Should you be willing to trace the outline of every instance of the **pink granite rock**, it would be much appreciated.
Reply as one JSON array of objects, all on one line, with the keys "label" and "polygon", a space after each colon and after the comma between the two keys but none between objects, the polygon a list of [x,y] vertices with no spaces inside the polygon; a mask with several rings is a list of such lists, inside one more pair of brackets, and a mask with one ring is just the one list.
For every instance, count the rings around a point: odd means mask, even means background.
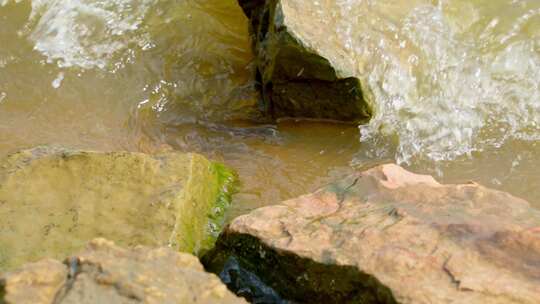
[{"label": "pink granite rock", "polygon": [[206,259],[212,268],[232,258],[247,270],[258,275],[268,286],[276,290],[283,298],[306,303],[501,303],[540,303],[540,212],[531,208],[527,202],[506,193],[489,189],[474,183],[457,185],[441,185],[431,177],[411,173],[398,166],[388,164],[358,173],[313,193],[272,206],[259,209],[234,220],[221,236],[217,250]]}]

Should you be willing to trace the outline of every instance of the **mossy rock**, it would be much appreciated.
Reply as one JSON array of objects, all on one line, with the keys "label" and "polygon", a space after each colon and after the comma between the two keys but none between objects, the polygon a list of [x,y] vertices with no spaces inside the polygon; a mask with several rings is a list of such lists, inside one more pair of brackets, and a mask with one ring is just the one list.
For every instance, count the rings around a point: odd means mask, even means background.
[{"label": "mossy rock", "polygon": [[152,155],[127,152],[101,152],[79,151],[55,147],[40,147],[13,154],[0,161],[0,265],[0,269],[10,268],[44,257],[60,258],[83,247],[87,241],[96,237],[105,237],[123,245],[169,246],[177,250],[201,255],[213,246],[215,239],[221,230],[225,210],[228,206],[235,181],[235,175],[222,165],[208,160],[201,155],[170,152]]}]

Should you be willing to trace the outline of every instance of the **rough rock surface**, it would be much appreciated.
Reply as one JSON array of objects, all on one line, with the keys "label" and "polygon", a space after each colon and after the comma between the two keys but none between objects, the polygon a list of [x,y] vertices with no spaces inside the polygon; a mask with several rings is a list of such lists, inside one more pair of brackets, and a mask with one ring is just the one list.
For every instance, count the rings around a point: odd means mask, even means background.
[{"label": "rough rock surface", "polygon": [[[287,201],[275,206],[264,207],[234,220],[221,236],[215,251],[204,257],[208,268],[226,278],[229,286],[238,288],[238,282],[250,282],[245,272],[257,275],[267,286],[257,291],[272,288],[284,298],[303,303],[514,303],[538,303],[540,296],[540,212],[531,208],[527,202],[505,193],[485,188],[477,184],[441,185],[431,177],[413,174],[395,165],[383,165],[354,175],[311,194]],[[258,286],[240,286],[245,290],[256,290]],[[235,271],[234,263],[244,272]]]},{"label": "rough rock surface", "polygon": [[13,304],[27,304],[115,303],[246,303],[230,292],[217,276],[205,272],[197,258],[189,254],[176,252],[166,247],[154,249],[143,247],[137,247],[132,250],[123,249],[104,239],[97,239],[89,243],[85,251],[68,259],[63,263],[49,259],[25,265],[19,269],[0,276],[0,303]]},{"label": "rough rock surface", "polygon": [[233,174],[221,165],[211,162],[199,155],[170,152],[152,155],[124,152],[109,153],[76,151],[61,148],[40,147],[13,154],[0,161],[0,258],[0,269],[6,269],[45,257],[60,258],[83,247],[90,240],[96,237],[105,237],[123,245],[171,246],[176,249],[193,253],[203,252],[211,247],[221,229],[224,210],[229,204],[231,187],[234,180]]},{"label": "rough rock surface", "polygon": [[337,23],[342,17],[335,1],[275,0],[239,0],[240,5],[250,20],[250,27],[253,49],[257,58],[257,67],[263,98],[265,111],[276,117],[302,117],[332,119],[348,121],[366,121],[371,115],[371,109],[364,100],[359,76],[354,60],[346,49],[345,42],[337,35]]}]

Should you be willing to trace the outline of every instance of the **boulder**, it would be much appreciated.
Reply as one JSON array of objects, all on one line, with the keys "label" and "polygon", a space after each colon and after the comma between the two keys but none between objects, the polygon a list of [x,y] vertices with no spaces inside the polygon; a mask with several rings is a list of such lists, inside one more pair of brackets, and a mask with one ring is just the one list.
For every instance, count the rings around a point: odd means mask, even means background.
[{"label": "boulder", "polygon": [[225,229],[214,250],[203,258],[208,269],[220,274],[230,287],[259,298],[263,297],[265,289],[270,292],[266,296],[274,297],[274,290],[283,299],[304,303],[501,303],[538,303],[540,296],[540,212],[530,207],[528,203],[507,193],[489,189],[474,183],[454,185],[444,185],[427,176],[413,174],[396,165],[389,164],[376,167],[353,175],[313,193],[272,206],[261,208],[236,219]]},{"label": "boulder", "polygon": [[240,5],[249,19],[253,50],[256,56],[257,77],[261,84],[262,97],[265,111],[276,118],[285,117],[302,117],[359,122],[365,122],[371,115],[370,106],[365,102],[360,81],[360,75],[354,58],[345,46],[346,42],[339,36],[338,23],[347,16],[342,16],[338,1],[274,0],[239,0]]},{"label": "boulder", "polygon": [[168,248],[163,247],[155,249],[139,246],[131,250],[123,249],[104,239],[94,239],[83,252],[67,259],[64,263],[52,259],[48,259],[25,265],[15,271],[0,275],[0,303],[11,304],[76,304],[150,303],[247,303],[242,299],[237,297],[229,291],[217,276],[205,272],[197,258],[189,254],[176,252]]},{"label": "boulder", "polygon": [[168,152],[151,155],[127,152],[100,152],[80,151],[54,147],[40,147],[13,154],[0,161],[0,258],[0,269],[6,269],[45,257],[60,258],[83,247],[86,242],[96,237],[105,237],[123,245],[170,246],[177,250],[198,254],[211,248],[222,227],[224,211],[228,207],[235,178],[231,171],[220,164],[212,162],[199,155]]}]

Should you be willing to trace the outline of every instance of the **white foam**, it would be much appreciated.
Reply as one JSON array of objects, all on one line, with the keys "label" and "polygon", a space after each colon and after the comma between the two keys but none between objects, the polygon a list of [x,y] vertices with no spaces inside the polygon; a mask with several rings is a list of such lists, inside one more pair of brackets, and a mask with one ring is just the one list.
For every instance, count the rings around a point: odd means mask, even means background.
[{"label": "white foam", "polygon": [[358,59],[358,68],[365,76],[363,82],[364,94],[375,110],[373,120],[367,125],[360,127],[362,141],[373,144],[375,149],[381,138],[391,138],[397,145],[395,158],[399,161],[407,163],[416,158],[438,160],[451,159],[493,146],[499,146],[511,138],[537,140],[540,136],[540,30],[537,26],[540,16],[540,2],[531,1],[518,4],[503,0],[475,1],[426,1],[418,0],[407,2],[396,0],[341,0],[342,14],[354,18],[344,18],[338,30],[347,47]]},{"label": "white foam", "polygon": [[70,67],[74,66],[87,69],[94,68],[105,68],[118,53],[126,48],[133,39],[133,32],[137,30],[141,24],[148,9],[155,0],[110,0],[106,1],[86,0],[32,0],[31,33],[29,37],[35,44],[35,49],[46,56],[48,62],[55,62],[61,67]]}]

